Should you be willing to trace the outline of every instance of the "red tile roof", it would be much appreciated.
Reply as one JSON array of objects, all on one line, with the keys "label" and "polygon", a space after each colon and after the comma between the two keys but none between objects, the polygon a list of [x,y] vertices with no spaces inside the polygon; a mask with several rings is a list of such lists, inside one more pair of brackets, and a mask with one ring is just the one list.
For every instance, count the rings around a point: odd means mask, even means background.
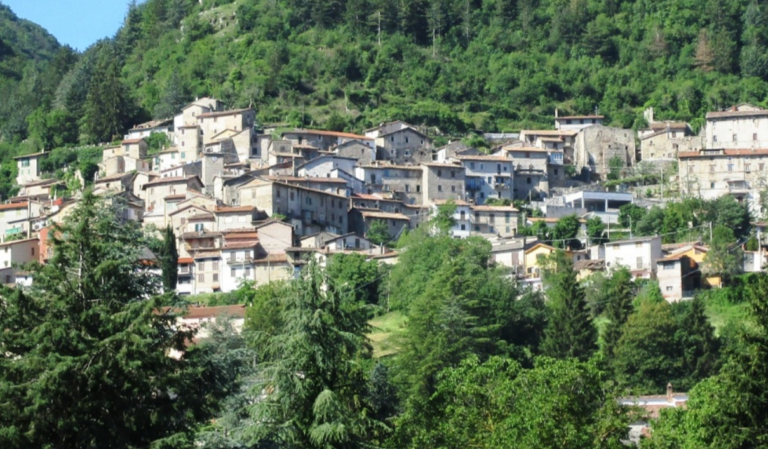
[{"label": "red tile roof", "polygon": [[144,138],[137,138],[133,139],[127,139],[122,141],[122,145],[133,144],[139,143],[145,140]]},{"label": "red tile roof", "polygon": [[251,111],[252,109],[245,108],[247,109],[239,109],[223,111],[219,111],[207,113],[204,113],[197,116],[200,118],[207,118],[224,116],[240,114],[244,112]]},{"label": "red tile roof", "polygon": [[183,314],[183,318],[188,319],[213,318],[224,315],[242,319],[245,315],[245,305],[230,305],[228,306],[202,307],[191,307]]},{"label": "red tile roof", "polygon": [[0,210],[8,210],[23,209],[27,208],[29,203],[27,202],[24,202],[20,203],[16,203],[4,204],[0,205]]}]

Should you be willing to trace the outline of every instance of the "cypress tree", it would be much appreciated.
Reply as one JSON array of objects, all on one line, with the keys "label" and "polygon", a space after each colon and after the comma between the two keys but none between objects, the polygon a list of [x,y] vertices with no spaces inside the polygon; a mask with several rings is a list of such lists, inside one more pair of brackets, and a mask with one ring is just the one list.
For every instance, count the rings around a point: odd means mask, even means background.
[{"label": "cypress tree", "polygon": [[688,381],[688,387],[692,387],[695,383],[714,374],[719,363],[720,341],[715,335],[715,331],[705,314],[705,302],[697,295],[691,302],[688,307],[687,313],[683,316],[678,333],[678,340],[683,353],[683,368]]},{"label": "cypress tree", "polygon": [[603,337],[604,344],[603,349],[606,356],[610,357],[614,355],[616,346],[621,336],[622,329],[628,318],[633,311],[633,283],[631,279],[631,274],[627,267],[622,267],[615,271],[608,283],[608,302],[606,306],[605,314],[609,321],[606,325]]},{"label": "cypress tree", "polygon": [[176,288],[178,277],[178,255],[176,239],[174,232],[170,225],[165,228],[161,259],[163,287],[165,292],[173,292]]},{"label": "cypress tree", "polygon": [[583,288],[577,280],[577,275],[573,268],[573,261],[562,251],[557,251],[550,256],[546,262],[543,279],[548,300],[549,317],[547,326],[544,331],[544,340],[542,344],[542,350],[545,355],[555,358],[575,358],[583,361],[589,359],[597,349],[597,331],[590,315]]}]

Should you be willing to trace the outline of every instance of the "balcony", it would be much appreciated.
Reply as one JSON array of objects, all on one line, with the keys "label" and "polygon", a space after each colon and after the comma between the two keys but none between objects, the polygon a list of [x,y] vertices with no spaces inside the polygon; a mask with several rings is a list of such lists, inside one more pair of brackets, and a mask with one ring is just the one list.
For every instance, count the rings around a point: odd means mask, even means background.
[{"label": "balcony", "polygon": [[494,182],[493,184],[493,188],[498,191],[511,189],[511,185],[510,183],[498,182]]}]

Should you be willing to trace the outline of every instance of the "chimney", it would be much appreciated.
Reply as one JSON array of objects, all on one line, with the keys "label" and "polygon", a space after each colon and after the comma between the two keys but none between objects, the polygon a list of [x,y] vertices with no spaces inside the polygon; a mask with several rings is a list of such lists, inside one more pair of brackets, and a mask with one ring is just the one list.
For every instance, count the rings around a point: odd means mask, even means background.
[{"label": "chimney", "polygon": [[675,402],[673,394],[673,388],[671,383],[667,383],[666,394],[668,403],[672,404],[676,403]]}]

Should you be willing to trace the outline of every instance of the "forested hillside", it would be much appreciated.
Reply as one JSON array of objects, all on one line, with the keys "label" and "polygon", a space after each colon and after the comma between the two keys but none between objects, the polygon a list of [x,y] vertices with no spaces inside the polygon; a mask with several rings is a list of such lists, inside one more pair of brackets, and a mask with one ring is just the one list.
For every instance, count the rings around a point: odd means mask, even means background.
[{"label": "forested hillside", "polygon": [[[2,106],[0,127],[6,140],[31,136],[37,147],[110,140],[136,121],[169,116],[191,97],[207,95],[220,97],[233,107],[255,106],[262,122],[356,130],[394,117],[434,127],[436,132],[459,134],[473,130],[496,131],[549,125],[555,108],[571,113],[601,112],[616,126],[641,126],[643,107],[655,105],[658,118],[690,120],[698,127],[706,111],[744,101],[765,105],[768,89],[768,19],[765,5],[752,0],[418,0],[345,0],[323,1],[285,0],[149,0],[129,6],[124,25],[113,38],[96,43],[73,63],[71,52],[57,49],[51,38],[4,12],[3,40],[22,29],[28,37],[9,44],[12,53],[2,55],[5,78],[4,92],[13,92],[13,98]],[[13,57],[31,59],[30,66],[14,63]],[[45,77],[24,76],[34,68]],[[26,121],[27,114],[42,104],[42,108]],[[63,70],[68,72],[61,83],[57,82]]]},{"label": "forested hillside", "polygon": [[511,130],[537,125],[550,125],[555,107],[574,113],[601,112],[618,126],[637,126],[644,105],[653,105],[664,118],[700,121],[706,111],[746,100],[764,104],[768,90],[768,20],[765,3],[748,0],[346,0],[322,1],[292,0],[206,0],[199,2],[180,0],[151,0],[132,11],[116,42],[125,56],[123,77],[143,109],[157,116],[170,114],[171,107],[190,96],[214,95],[234,106],[256,105],[261,121],[321,126],[360,128],[394,117],[438,127],[445,133],[460,133],[470,129]]}]

